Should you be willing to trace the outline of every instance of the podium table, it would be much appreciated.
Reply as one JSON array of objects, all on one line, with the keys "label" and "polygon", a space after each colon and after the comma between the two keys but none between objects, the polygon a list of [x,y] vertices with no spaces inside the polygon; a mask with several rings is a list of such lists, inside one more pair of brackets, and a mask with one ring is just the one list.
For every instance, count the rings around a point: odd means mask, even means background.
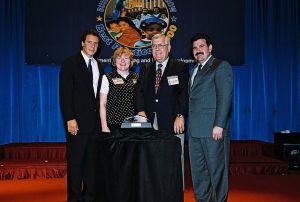
[{"label": "podium table", "polygon": [[105,202],[183,202],[183,195],[181,163],[181,148],[180,139],[175,136],[167,135],[161,135],[158,131],[138,129],[121,129],[109,135],[102,134],[97,141],[97,155],[96,202]]}]

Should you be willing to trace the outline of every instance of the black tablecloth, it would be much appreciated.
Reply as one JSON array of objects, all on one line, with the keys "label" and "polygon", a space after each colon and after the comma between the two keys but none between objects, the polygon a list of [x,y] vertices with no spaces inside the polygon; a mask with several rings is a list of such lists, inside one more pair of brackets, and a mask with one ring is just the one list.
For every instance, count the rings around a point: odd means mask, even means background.
[{"label": "black tablecloth", "polygon": [[183,202],[183,195],[181,163],[181,148],[180,139],[175,136],[161,134],[157,131],[147,131],[140,129],[121,129],[110,135],[100,135],[97,144],[97,163],[96,202],[115,202]]}]

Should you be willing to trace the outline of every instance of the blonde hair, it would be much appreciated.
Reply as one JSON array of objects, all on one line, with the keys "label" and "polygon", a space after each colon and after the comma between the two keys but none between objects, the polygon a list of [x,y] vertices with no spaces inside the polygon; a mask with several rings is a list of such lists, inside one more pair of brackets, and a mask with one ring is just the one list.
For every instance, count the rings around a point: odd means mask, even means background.
[{"label": "blonde hair", "polygon": [[123,54],[129,57],[130,61],[131,62],[130,67],[132,67],[134,63],[134,57],[133,59],[134,55],[133,53],[129,48],[125,47],[120,47],[116,49],[113,54],[112,59],[112,65],[115,66],[116,64],[116,59],[117,57],[122,55]]}]

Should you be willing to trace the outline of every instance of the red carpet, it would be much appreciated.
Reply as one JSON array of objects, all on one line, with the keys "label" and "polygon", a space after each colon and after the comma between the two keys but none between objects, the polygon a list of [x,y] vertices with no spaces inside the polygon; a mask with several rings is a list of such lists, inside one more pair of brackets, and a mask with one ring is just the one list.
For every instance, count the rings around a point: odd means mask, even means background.
[{"label": "red carpet", "polygon": [[[230,183],[229,202],[298,202],[300,198],[300,172],[291,175],[281,176],[276,175],[252,176],[231,176]],[[46,179],[24,180],[4,180],[0,181],[0,201],[3,202],[62,202],[66,201],[66,178],[62,178],[58,179]],[[194,202],[193,193],[190,187],[185,192],[185,202]]]},{"label": "red carpet", "polygon": [[[62,202],[66,201],[66,176],[65,147],[65,143],[24,143],[22,144],[11,144],[0,147],[0,178],[0,202]],[[231,145],[230,180],[229,202],[293,202],[300,201],[300,171],[296,172],[288,172],[288,167],[286,162],[275,159],[274,154],[274,145],[272,144],[259,141],[233,141]],[[185,152],[185,166],[186,181],[185,202],[194,202],[193,192],[191,186],[190,171],[187,152]]]}]

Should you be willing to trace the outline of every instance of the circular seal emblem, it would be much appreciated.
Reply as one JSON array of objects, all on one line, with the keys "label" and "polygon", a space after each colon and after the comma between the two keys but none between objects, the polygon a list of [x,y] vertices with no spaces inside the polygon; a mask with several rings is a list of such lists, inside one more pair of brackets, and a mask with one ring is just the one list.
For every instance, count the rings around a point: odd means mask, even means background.
[{"label": "circular seal emblem", "polygon": [[99,23],[96,27],[102,40],[108,45],[109,45],[114,49],[120,46],[125,46],[134,49],[150,49],[143,54],[137,54],[140,55],[151,54],[151,39],[153,35],[162,33],[167,35],[172,38],[177,29],[175,24],[177,19],[176,15],[177,11],[175,6],[172,0],[103,0],[99,2],[97,9],[98,14],[97,18]]}]

